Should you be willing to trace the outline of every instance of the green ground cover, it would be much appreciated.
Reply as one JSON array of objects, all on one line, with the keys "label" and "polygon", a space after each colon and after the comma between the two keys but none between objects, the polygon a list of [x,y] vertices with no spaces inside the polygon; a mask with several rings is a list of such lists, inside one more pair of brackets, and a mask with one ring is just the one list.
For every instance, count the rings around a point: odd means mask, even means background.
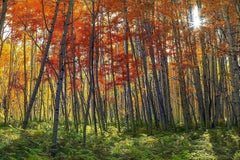
[{"label": "green ground cover", "polygon": [[131,160],[168,160],[186,160],[188,159],[199,160],[218,159],[216,160],[240,159],[240,133],[238,129],[234,129],[228,130],[219,128],[202,131],[175,131],[161,132],[157,131],[152,135],[147,135],[143,130],[139,130],[137,134],[134,136],[127,132],[117,133],[117,129],[110,126],[108,132],[96,136],[90,126],[88,129],[88,135],[87,144],[84,148],[82,141],[82,134],[73,132],[65,132],[63,127],[60,127],[58,144],[59,144],[57,157],[53,158],[51,156],[51,145],[52,131],[51,126],[47,123],[36,124],[26,131],[16,127],[9,126],[0,128],[0,160],[46,160],[50,159],[77,160]]}]

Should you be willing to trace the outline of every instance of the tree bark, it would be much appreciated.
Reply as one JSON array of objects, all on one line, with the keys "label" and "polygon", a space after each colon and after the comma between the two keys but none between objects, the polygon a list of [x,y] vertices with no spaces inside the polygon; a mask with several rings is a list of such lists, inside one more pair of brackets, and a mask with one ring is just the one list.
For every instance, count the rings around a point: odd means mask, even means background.
[{"label": "tree bark", "polygon": [[0,20],[0,36],[2,33],[3,28],[6,15],[7,11],[8,4],[8,0],[2,0],[2,8]]},{"label": "tree bark", "polygon": [[26,35],[24,32],[23,46],[24,62],[24,117],[26,117],[27,105],[28,101],[27,103],[28,84],[27,73],[27,68],[26,64],[27,66],[26,55]]},{"label": "tree bark", "polygon": [[92,27],[90,40],[89,55],[89,62],[88,66],[90,79],[89,82],[89,93],[87,103],[87,107],[85,113],[83,128],[83,141],[84,147],[86,144],[86,129],[88,121],[89,112],[91,104],[91,97],[94,96],[95,89],[94,86],[94,73],[93,69],[94,51],[95,33],[96,23],[95,25],[96,19],[95,6],[95,2],[96,1],[92,0]]},{"label": "tree bark", "polygon": [[223,10],[223,16],[226,24],[227,30],[227,38],[230,50],[229,62],[231,75],[232,94],[232,106],[235,111],[236,109],[237,115],[237,125],[240,126],[240,93],[239,95],[240,87],[240,75],[240,70],[238,62],[238,55],[236,51],[235,53],[234,46],[234,41],[232,35],[232,31],[231,27],[230,20],[226,7],[224,7]]},{"label": "tree bark", "polygon": [[[29,102],[25,118],[24,119],[22,126],[23,129],[26,129],[28,124],[29,119],[31,114],[31,111],[33,107],[36,97],[41,81],[44,73],[45,64],[46,64],[51,43],[54,29],[57,18],[58,13],[59,9],[59,6],[60,0],[57,0],[54,14],[53,19],[51,25],[51,29],[50,27],[48,39],[45,51],[44,52],[43,58],[41,62],[41,65],[37,80],[32,94]],[[44,7],[43,5],[42,7]]]},{"label": "tree bark", "polygon": [[180,43],[180,32],[178,28],[175,26],[179,26],[178,21],[173,20],[173,34],[175,35],[174,39],[174,43],[176,48],[176,54],[175,58],[177,63],[178,76],[179,80],[180,91],[181,99],[181,103],[183,112],[184,122],[185,128],[188,129],[192,127],[192,119],[190,114],[189,103],[188,98],[187,100],[186,85],[184,71],[182,67],[182,60],[183,58],[182,51]]},{"label": "tree bark", "polygon": [[[136,128],[134,116],[133,102],[132,99],[132,92],[130,80],[130,71],[129,62],[128,58],[126,63],[127,75],[127,85],[128,89],[129,103],[130,114],[131,122],[133,133],[136,133]],[[125,35],[126,37],[124,42],[125,46],[124,45],[125,50],[125,54],[127,55],[129,54],[128,51],[128,36],[130,32],[130,30],[128,26],[129,26],[128,23],[127,15],[128,13],[127,8],[127,4],[126,0],[124,0],[124,10],[125,26]]]},{"label": "tree bark", "polygon": [[56,156],[57,142],[58,129],[59,117],[60,96],[60,95],[62,91],[63,81],[63,80],[65,72],[65,64],[64,60],[66,51],[66,44],[67,38],[68,28],[70,21],[72,10],[73,4],[73,0],[70,0],[69,3],[68,7],[67,16],[64,25],[64,29],[61,41],[61,47],[59,57],[59,72],[61,72],[57,75],[59,75],[57,85],[57,87],[55,99],[55,105],[54,118],[53,131],[53,135],[52,144],[53,142],[52,151],[52,156]]},{"label": "tree bark", "polygon": [[210,81],[209,64],[209,60],[208,56],[206,52],[206,42],[204,33],[203,32],[200,36],[201,49],[202,55],[202,56],[203,76],[203,81],[204,97],[205,114],[206,127],[209,128],[210,126],[210,114],[211,116],[210,107]]}]

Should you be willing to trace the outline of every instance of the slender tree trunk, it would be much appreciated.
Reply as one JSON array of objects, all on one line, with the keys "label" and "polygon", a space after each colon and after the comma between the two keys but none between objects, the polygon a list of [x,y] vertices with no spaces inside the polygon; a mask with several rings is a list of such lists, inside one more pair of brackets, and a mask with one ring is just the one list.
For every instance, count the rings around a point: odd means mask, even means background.
[{"label": "slender tree trunk", "polygon": [[40,101],[39,110],[38,121],[40,121],[41,123],[42,119],[42,111],[44,107],[44,95],[43,97],[44,91],[44,83],[41,83],[40,96]]},{"label": "slender tree trunk", "polygon": [[177,30],[178,22],[179,21],[173,21],[173,32],[175,36],[174,38],[174,42],[176,49],[176,58],[178,74],[180,90],[181,102],[183,112],[184,122],[185,128],[187,129],[191,128],[192,124],[192,119],[190,114],[189,103],[188,99],[187,98],[186,88],[185,75],[184,71],[182,67],[182,60],[183,58],[182,51],[180,43],[180,32],[178,28]]},{"label": "slender tree trunk", "polygon": [[[35,56],[35,48],[34,43],[32,40],[31,47],[31,53],[30,68],[30,73],[29,86],[29,90],[28,95],[29,93],[28,97],[29,95],[28,99],[32,98],[31,97],[32,92],[33,80],[35,77],[34,75],[36,67],[35,66],[36,61]],[[27,107],[29,106],[26,106],[26,110],[27,112]],[[24,121],[24,118],[26,114],[25,114],[23,118]]]},{"label": "slender tree trunk", "polygon": [[[129,103],[130,115],[132,126],[133,133],[136,133],[136,128],[134,116],[133,102],[132,99],[132,92],[130,80],[130,69],[129,62],[128,58],[126,63],[127,75],[127,85],[128,89]],[[125,32],[126,38],[124,42],[125,46],[124,45],[125,50],[125,54],[127,55],[129,54],[128,51],[128,34],[130,33],[127,17],[127,12],[128,14],[126,0],[124,0],[124,9],[125,25]]]},{"label": "slender tree trunk", "polygon": [[206,52],[206,42],[204,33],[200,35],[201,50],[202,54],[202,58],[203,74],[203,80],[204,96],[204,101],[205,111],[205,115],[206,127],[209,128],[210,126],[210,81],[209,64],[209,60],[208,56]]},{"label": "slender tree trunk", "polygon": [[8,4],[8,0],[2,0],[2,9],[0,17],[0,36],[2,33],[3,28],[6,15],[7,11]]},{"label": "slender tree trunk", "polygon": [[[152,104],[152,97],[153,97],[150,85],[149,84],[148,74],[147,61],[146,53],[144,49],[142,48],[141,43],[140,41],[138,45],[137,43],[137,46],[139,49],[141,56],[142,61],[143,63],[144,77],[142,78],[145,83],[146,93],[145,92],[146,106],[146,111],[148,119],[148,121],[150,124],[150,133],[152,133],[152,122],[151,107],[151,105],[154,111],[155,106],[153,105]],[[154,116],[156,127],[158,127],[158,120],[156,115],[156,111],[154,114]]]},{"label": "slender tree trunk", "polygon": [[[205,109],[203,95],[202,88],[201,84],[200,71],[198,64],[196,49],[196,42],[195,37],[192,37],[193,39],[194,46],[191,46],[192,54],[192,60],[195,67],[192,69],[193,73],[194,85],[196,92],[197,99],[198,109],[200,120],[200,125],[203,127],[205,127],[206,123],[205,116]],[[191,45],[191,41],[190,44],[188,45]]]},{"label": "slender tree trunk", "polygon": [[211,58],[211,82],[210,80],[211,88],[211,106],[212,112],[211,110],[212,127],[213,127],[217,126],[217,122],[219,109],[219,106],[216,106],[216,96],[217,74],[216,76],[217,70],[217,62],[216,64],[217,60],[215,54],[214,56],[215,52],[215,46],[217,45],[213,45],[211,51],[212,49]]},{"label": "slender tree trunk", "polygon": [[114,56],[113,47],[112,36],[112,32],[110,26],[110,17],[108,14],[108,23],[110,31],[110,42],[111,58],[111,73],[114,85],[114,99],[115,115],[117,123],[118,132],[122,131],[121,130],[120,123],[119,114],[118,107],[117,92],[116,82],[114,70]]},{"label": "slender tree trunk", "polygon": [[27,102],[28,104],[27,100],[28,86],[27,71],[27,66],[26,66],[27,64],[26,57],[27,59],[26,54],[26,35],[24,32],[23,47],[24,63],[24,117],[26,116],[27,106]]},{"label": "slender tree trunk", "polygon": [[153,76],[155,84],[155,89],[157,94],[157,98],[160,112],[160,116],[161,120],[162,128],[165,129],[167,128],[168,120],[165,110],[163,103],[162,95],[161,93],[160,86],[158,78],[156,66],[155,61],[154,51],[152,47],[150,47],[150,54],[153,70]]},{"label": "slender tree trunk", "polygon": [[[72,32],[71,31],[72,40],[71,38],[72,50],[71,49],[72,57],[73,68],[72,75],[72,82],[73,82],[72,86],[73,96],[72,109],[72,113],[74,122],[74,126],[77,133],[78,133],[78,120],[77,107],[80,107],[76,104],[79,104],[77,94],[76,77],[76,63],[75,46],[75,39],[74,22],[74,13],[72,9],[72,16],[71,30]],[[74,7],[71,8],[73,9]]]},{"label": "slender tree trunk", "polygon": [[168,120],[168,118],[165,110],[166,110],[163,103],[163,98],[162,93],[160,87],[160,85],[157,73],[156,63],[156,59],[154,53],[153,43],[151,38],[153,29],[150,23],[151,22],[147,22],[147,23],[143,25],[145,25],[145,29],[147,32],[147,41],[150,45],[149,46],[150,57],[152,65],[153,78],[154,80],[155,86],[155,90],[157,94],[157,100],[158,108],[160,112],[160,117],[162,128],[165,129],[167,128]]},{"label": "slender tree trunk", "polygon": [[[198,108],[199,113],[200,117],[200,122],[203,127],[205,127],[206,122],[205,117],[205,109],[203,95],[201,84],[200,76],[200,72],[199,67],[196,67],[194,70],[194,77],[193,75],[194,80],[194,84],[196,91],[197,98]],[[193,58],[194,64],[197,65],[197,55],[195,54],[194,53]]]},{"label": "slender tree trunk", "polygon": [[127,104],[128,100],[127,93],[126,84],[124,84],[124,95],[123,93],[124,100],[124,104],[123,102],[124,106],[125,116],[125,120],[127,131],[129,130],[129,108],[126,106],[128,106],[128,102]]},{"label": "slender tree trunk", "polygon": [[8,74],[8,78],[7,91],[4,96],[3,98],[3,102],[4,116],[4,125],[7,125],[9,117],[9,113],[11,98],[12,85],[13,77],[13,69],[14,65],[13,67],[14,61],[14,55],[16,48],[15,50],[14,44],[12,44],[10,50],[10,60],[9,65],[10,63]]},{"label": "slender tree trunk", "polygon": [[[36,98],[37,93],[41,82],[42,77],[43,77],[45,65],[47,60],[48,54],[50,47],[50,46],[52,39],[54,29],[57,18],[58,13],[59,9],[59,6],[60,0],[57,0],[54,14],[53,19],[51,25],[51,29],[50,27],[48,39],[45,51],[44,50],[43,58],[41,64],[40,70],[38,75],[34,89],[29,102],[25,118],[24,119],[22,126],[23,129],[26,129],[28,124],[28,123],[31,113],[32,107],[33,109],[34,102]],[[43,5],[42,7],[44,7]]]},{"label": "slender tree trunk", "polygon": [[139,107],[140,109],[139,100],[138,94],[137,83],[135,79],[134,84],[135,98],[134,97],[135,101],[135,105],[136,117],[136,121],[138,127],[141,123],[140,115],[140,111]]},{"label": "slender tree trunk", "polygon": [[103,108],[102,99],[99,83],[99,78],[98,74],[99,68],[99,48],[97,48],[96,51],[96,68],[95,72],[96,92],[95,96],[96,102],[96,110],[98,114],[99,128],[100,126],[101,131],[104,130],[106,130],[105,122],[103,116]]},{"label": "slender tree trunk", "polygon": [[240,126],[240,95],[239,90],[240,92],[240,84],[239,86],[240,80],[240,71],[238,61],[239,56],[238,58],[237,50],[235,53],[234,46],[234,41],[232,35],[230,20],[227,9],[224,6],[223,10],[223,14],[224,18],[227,28],[227,32],[228,42],[230,50],[229,62],[231,75],[232,94],[232,104],[233,108],[237,111],[237,125]]},{"label": "slender tree trunk", "polygon": [[[54,102],[55,98],[54,86],[51,80],[51,78],[49,74],[48,70],[46,70],[46,73],[49,86],[51,93],[51,106],[55,106],[55,100]],[[52,118],[52,115],[51,116]]]},{"label": "slender tree trunk", "polygon": [[223,56],[219,58],[219,71],[220,75],[218,76],[220,76],[218,81],[218,85],[217,89],[218,88],[216,100],[216,106],[219,106],[219,109],[218,122],[221,122],[222,125],[224,122],[224,110],[225,102],[225,98],[224,98],[226,93],[225,84],[225,80],[226,82],[225,78],[226,74],[224,60],[225,60],[225,56]]},{"label": "slender tree trunk", "polygon": [[8,97],[6,94],[3,98],[2,102],[2,106],[4,111],[4,125],[6,126],[8,122],[8,117],[9,109],[8,100],[9,102]]},{"label": "slender tree trunk", "polygon": [[89,93],[87,103],[86,113],[85,114],[83,128],[83,142],[85,146],[86,144],[86,129],[88,120],[89,112],[91,104],[91,97],[94,96],[94,80],[93,67],[94,51],[95,33],[95,25],[96,19],[95,6],[95,2],[96,1],[92,0],[92,28],[90,40],[89,55],[89,75],[90,79],[89,82]]},{"label": "slender tree trunk", "polygon": [[68,28],[70,21],[72,10],[73,4],[73,0],[70,0],[69,3],[66,20],[65,21],[64,25],[64,29],[61,41],[61,47],[59,57],[59,70],[58,79],[56,95],[55,100],[55,105],[54,118],[53,131],[53,135],[52,144],[53,142],[52,151],[52,156],[54,156],[56,155],[57,143],[58,127],[59,119],[59,113],[60,97],[60,93],[62,92],[63,80],[65,72],[65,64],[64,60],[66,51],[66,44],[67,38]]},{"label": "slender tree trunk", "polygon": [[[68,113],[68,109],[67,105],[68,107],[67,98],[67,72],[64,77],[64,92],[62,89],[62,98],[63,102],[62,102],[63,104],[62,105],[64,112],[63,112],[65,120],[65,130],[68,131],[69,131],[69,118]],[[66,64],[65,66],[65,72],[66,70]]]},{"label": "slender tree trunk", "polygon": [[168,120],[170,122],[168,122],[171,127],[175,127],[173,114],[172,109],[170,94],[169,78],[168,71],[168,66],[167,57],[164,55],[161,56],[162,71],[161,69],[163,85],[161,86],[163,87],[162,91],[164,92],[165,106],[167,108]]}]

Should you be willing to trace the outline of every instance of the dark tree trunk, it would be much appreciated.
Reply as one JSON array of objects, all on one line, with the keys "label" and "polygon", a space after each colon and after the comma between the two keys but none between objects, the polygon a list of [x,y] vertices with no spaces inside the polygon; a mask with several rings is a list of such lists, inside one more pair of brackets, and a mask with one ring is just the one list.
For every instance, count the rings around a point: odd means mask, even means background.
[{"label": "dark tree trunk", "polygon": [[110,17],[108,14],[108,24],[110,31],[110,42],[111,58],[111,72],[114,85],[113,88],[114,86],[114,99],[115,115],[117,123],[117,127],[119,132],[121,131],[120,122],[118,107],[117,92],[116,81],[115,76],[115,72],[113,68],[114,66],[114,59],[113,61],[114,57],[113,47],[112,36],[112,32],[110,26],[111,28],[110,23]]},{"label": "dark tree trunk", "polygon": [[203,71],[203,80],[204,96],[204,101],[205,111],[205,115],[206,127],[209,128],[210,126],[210,81],[209,64],[209,59],[206,52],[205,36],[204,33],[200,36],[201,49],[203,58],[202,59]]},{"label": "dark tree trunk", "polygon": [[28,84],[27,73],[27,68],[26,64],[27,66],[26,55],[26,35],[24,32],[23,47],[24,63],[24,117],[26,117],[27,105],[28,101],[27,103]]},{"label": "dark tree trunk", "polygon": [[[50,27],[48,39],[45,51],[44,52],[43,58],[42,60],[40,69],[33,92],[30,99],[27,110],[26,115],[23,122],[22,127],[24,129],[26,129],[28,124],[29,119],[31,114],[31,111],[33,107],[40,84],[44,73],[45,64],[46,64],[51,43],[54,29],[57,18],[58,13],[59,9],[59,6],[60,0],[57,0],[54,14],[53,19],[51,25],[51,29]],[[43,5],[42,7],[44,7]]]},{"label": "dark tree trunk", "polygon": [[0,17],[0,36],[2,33],[3,28],[6,15],[7,11],[8,4],[8,0],[2,0],[2,9]]},{"label": "dark tree trunk", "polygon": [[[89,82],[89,93],[87,103],[86,113],[85,114],[83,128],[83,140],[84,146],[86,143],[86,129],[88,120],[89,112],[91,104],[91,99],[92,95],[93,97],[95,96],[94,91],[95,93],[94,82],[94,73],[93,69],[94,51],[95,33],[96,12],[95,11],[95,2],[96,1],[92,0],[92,27],[90,40],[89,55],[89,74],[90,79]],[[95,106],[92,108],[95,109]]]},{"label": "dark tree trunk", "polygon": [[[129,62],[128,58],[126,63],[127,75],[127,85],[128,89],[129,103],[130,115],[132,127],[133,133],[136,133],[136,128],[134,116],[133,102],[132,99],[132,91],[130,79],[130,69]],[[126,37],[124,42],[125,46],[124,45],[125,50],[125,54],[127,55],[129,54],[128,51],[128,36],[130,32],[130,31],[127,18],[128,11],[127,10],[127,5],[126,0],[124,0],[124,9],[125,25],[125,33]]]},{"label": "dark tree trunk", "polygon": [[66,48],[68,28],[72,11],[73,4],[73,0],[70,0],[69,3],[66,20],[65,21],[64,25],[64,29],[61,41],[61,47],[59,57],[59,70],[58,79],[56,95],[55,100],[55,105],[54,118],[53,131],[53,135],[52,144],[53,142],[52,151],[52,156],[54,156],[56,155],[57,143],[58,127],[59,119],[59,115],[60,97],[61,91],[62,93],[63,80],[65,72],[65,64],[64,60],[67,46]]},{"label": "dark tree trunk", "polygon": [[[240,84],[240,71],[238,61],[239,56],[238,55],[234,48],[234,40],[232,36],[233,35],[230,21],[230,17],[229,17],[227,8],[225,6],[223,9],[223,14],[227,29],[227,38],[229,46],[230,51],[229,62],[231,63],[229,63],[231,75],[232,94],[232,106],[235,111],[236,111],[237,117],[237,125],[240,126],[240,87],[239,82]],[[239,3],[237,3],[238,8],[237,8],[239,11]],[[239,54],[239,51],[238,52]]]}]

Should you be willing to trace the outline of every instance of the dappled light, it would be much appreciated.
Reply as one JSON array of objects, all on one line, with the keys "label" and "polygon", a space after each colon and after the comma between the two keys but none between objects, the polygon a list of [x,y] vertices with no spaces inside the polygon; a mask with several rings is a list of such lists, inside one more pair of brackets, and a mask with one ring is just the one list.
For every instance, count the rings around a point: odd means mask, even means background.
[{"label": "dappled light", "polygon": [[131,159],[136,160],[187,159],[240,159],[239,139],[240,109],[239,30],[240,2],[235,0],[105,0],[3,0],[0,3],[0,160],[13,159],[56,160],[60,159],[93,160],[126,160]]},{"label": "dappled light", "polygon": [[[237,145],[240,139],[237,130],[212,129],[205,131],[194,131],[185,133],[181,131],[172,131],[157,133],[154,135],[150,136],[143,132],[139,132],[137,136],[133,137],[123,133],[119,134],[116,127],[111,127],[107,133],[97,137],[94,135],[94,131],[88,132],[89,136],[87,147],[82,147],[83,140],[81,135],[74,133],[65,133],[64,130],[60,129],[60,136],[59,143],[61,146],[58,150],[59,153],[56,159],[132,159],[130,158],[139,159],[175,159],[193,160],[206,159],[227,159],[230,157],[237,160],[239,157],[239,145]],[[49,159],[48,151],[52,150],[48,142],[51,138],[51,133],[47,128],[47,124],[43,123],[41,123],[27,131],[22,130],[14,127],[5,128],[0,131],[0,139],[4,141],[0,145],[1,159]],[[236,138],[231,138],[233,136]]]}]

